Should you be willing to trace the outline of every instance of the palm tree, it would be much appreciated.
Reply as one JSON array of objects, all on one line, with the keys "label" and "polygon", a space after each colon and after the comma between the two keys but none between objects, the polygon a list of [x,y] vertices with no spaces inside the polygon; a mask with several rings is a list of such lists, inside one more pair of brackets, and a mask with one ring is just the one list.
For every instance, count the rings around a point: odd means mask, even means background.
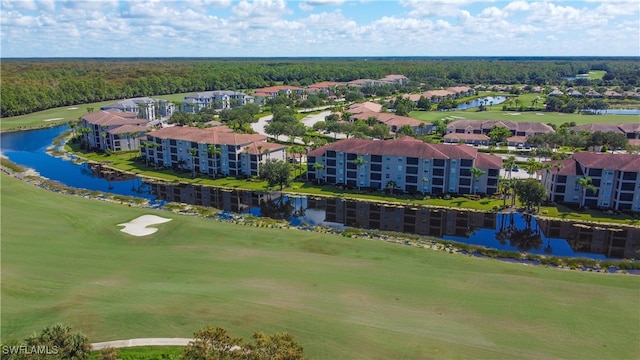
[{"label": "palm tree", "polygon": [[318,172],[323,169],[324,169],[324,165],[322,163],[316,162],[313,165],[315,172],[316,170],[316,174],[315,176],[318,184],[320,184],[320,177],[318,176]]},{"label": "palm tree", "polygon": [[207,149],[207,153],[213,158],[213,168],[211,172],[211,174],[215,180],[215,178],[217,169],[217,160],[218,156],[222,154],[222,150],[218,147],[217,146],[212,144],[213,145],[208,145]]},{"label": "palm tree", "polygon": [[[553,164],[552,167],[556,172],[556,177],[559,172],[564,166],[563,163],[557,162]],[[550,196],[550,200],[552,199],[552,195],[555,191],[555,181],[552,181],[552,186],[553,186],[552,190],[549,195]]]},{"label": "palm tree", "polygon": [[512,196],[511,201],[511,205],[512,207],[516,205],[516,190],[517,184],[519,180],[517,179],[509,179],[509,186],[511,190]]},{"label": "palm tree", "polygon": [[473,192],[474,196],[477,192],[477,186],[476,181],[479,180],[479,177],[486,173],[486,172],[478,168],[474,167],[470,170],[472,176],[472,180]]},{"label": "palm tree", "polygon": [[549,162],[544,162],[546,163],[542,163],[541,168],[543,172],[542,177],[542,184],[546,186],[546,182],[548,179],[548,175],[550,172],[553,165],[553,164]]},{"label": "palm tree", "polygon": [[536,171],[542,168],[542,164],[538,162],[535,159],[531,158],[527,160],[526,168],[527,166],[527,174],[528,172],[530,179],[536,172]]},{"label": "palm tree", "polygon": [[188,150],[192,160],[191,168],[192,166],[192,177],[196,178],[195,177],[195,160],[198,155],[198,149],[196,148],[192,148]]},{"label": "palm tree", "polygon": [[393,192],[394,190],[397,186],[396,182],[392,180],[391,180],[387,182],[385,188],[390,191],[390,194],[393,195]]},{"label": "palm tree", "polygon": [[298,155],[299,157],[298,162],[299,160],[300,168],[300,178],[302,175],[302,170],[303,172],[302,165],[302,156],[306,153],[306,149],[303,147],[299,145],[294,145],[289,148],[289,152],[293,155]]},{"label": "palm tree", "polygon": [[581,194],[580,207],[584,207],[584,203],[586,195],[587,190],[591,190],[593,193],[597,192],[597,187],[593,185],[592,179],[589,177],[582,177],[577,180],[577,185],[579,186],[581,190]]},{"label": "palm tree", "polygon": [[516,157],[512,155],[511,155],[504,161],[504,165],[507,170],[508,170],[508,175],[509,173],[508,179],[511,179],[512,175],[512,170],[516,163]]},{"label": "palm tree", "polygon": [[368,162],[361,156],[359,156],[359,157],[352,161],[352,162],[357,168],[357,187],[359,191],[360,189],[361,184],[360,181],[360,169]]},{"label": "palm tree", "polygon": [[262,152],[263,146],[261,145],[257,145],[258,154],[256,156],[256,175],[259,176],[260,166],[260,164],[262,160]]},{"label": "palm tree", "polygon": [[503,208],[506,208],[506,200],[509,193],[509,179],[507,179],[500,177],[499,181],[500,189],[502,190],[500,190],[503,196]]},{"label": "palm tree", "polygon": [[423,195],[425,194],[427,189],[426,185],[429,181],[430,180],[426,177],[422,177],[421,180],[421,181],[423,185],[422,187],[422,191]]},{"label": "palm tree", "polygon": [[[145,148],[156,149],[159,147],[159,144],[153,141],[148,141],[144,143],[146,144]],[[146,150],[145,152],[145,157],[147,165],[148,167],[148,156]],[[157,169],[157,165],[156,161],[154,161],[154,165],[155,169]],[[157,155],[154,151],[154,157],[157,157]],[[160,159],[155,159],[158,160]]]}]

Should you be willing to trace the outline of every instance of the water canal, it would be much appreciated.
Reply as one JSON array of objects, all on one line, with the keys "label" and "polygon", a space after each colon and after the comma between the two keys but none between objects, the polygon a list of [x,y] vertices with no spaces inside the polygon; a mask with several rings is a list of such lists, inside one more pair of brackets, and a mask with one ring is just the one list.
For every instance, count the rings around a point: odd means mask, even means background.
[{"label": "water canal", "polygon": [[262,192],[225,189],[186,184],[170,184],[148,183],[134,176],[112,172],[106,173],[98,167],[52,156],[46,151],[56,137],[67,129],[63,126],[43,129],[0,134],[2,154],[16,163],[35,170],[42,176],[71,187],[142,198],[158,204],[170,201],[213,207],[228,212],[255,215],[287,220],[294,226],[323,225],[338,227],[354,227],[426,235],[448,240],[502,250],[570,257],[583,257],[602,259],[636,258],[640,247],[640,229],[621,226],[595,226],[563,221],[542,220],[518,213],[503,214],[437,209],[422,206],[368,202],[349,199],[305,196],[293,196],[277,192]]}]

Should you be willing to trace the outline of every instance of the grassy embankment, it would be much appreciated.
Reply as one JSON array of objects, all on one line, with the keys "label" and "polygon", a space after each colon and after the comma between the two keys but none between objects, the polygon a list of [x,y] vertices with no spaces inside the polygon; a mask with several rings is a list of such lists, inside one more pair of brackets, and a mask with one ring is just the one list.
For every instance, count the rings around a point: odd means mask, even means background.
[{"label": "grassy embankment", "polygon": [[[62,321],[84,332],[94,342],[137,337],[187,337],[207,324],[225,327],[234,335],[247,338],[257,329],[271,333],[285,330],[293,333],[311,358],[325,359],[334,358],[445,358],[538,359],[542,358],[623,359],[640,358],[638,297],[640,293],[640,277],[563,271],[501,262],[378,242],[295,230],[258,228],[56,194],[13,179],[3,174],[2,179],[2,316],[1,327],[3,340],[22,338],[52,324]],[[157,234],[139,238],[122,233],[116,225],[147,213],[172,218],[171,222],[159,225]]]}]

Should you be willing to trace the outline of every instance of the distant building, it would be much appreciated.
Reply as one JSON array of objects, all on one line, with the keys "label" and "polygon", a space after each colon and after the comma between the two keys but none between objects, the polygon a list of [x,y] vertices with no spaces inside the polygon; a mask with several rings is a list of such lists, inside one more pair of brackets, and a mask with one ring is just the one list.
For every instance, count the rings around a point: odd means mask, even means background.
[{"label": "distant building", "polygon": [[181,111],[191,113],[196,113],[205,108],[209,108],[221,110],[243,105],[254,102],[254,97],[245,94],[240,92],[230,91],[207,91],[194,94],[195,95],[186,96],[181,105]]},{"label": "distant building", "polygon": [[[333,184],[342,184],[353,187],[362,187],[382,190],[393,184],[399,191],[406,192],[470,194],[475,191],[479,194],[492,194],[497,192],[498,186],[499,171],[502,167],[502,161],[499,157],[478,152],[474,147],[426,143],[411,137],[406,136],[396,140],[376,140],[348,139],[318,148],[308,153],[308,176],[310,180],[317,180]],[[474,180],[470,171],[474,167],[481,169],[486,173]],[[358,168],[353,161],[360,157],[366,162]],[[323,165],[318,168],[315,163]]]},{"label": "distant building", "polygon": [[274,86],[258,89],[256,89],[254,95],[258,102],[262,104],[267,99],[271,99],[276,97],[280,94],[286,95],[288,96],[295,95],[302,100],[306,99],[305,89],[294,86],[290,86],[282,85],[280,86]]},{"label": "distant building", "polygon": [[582,125],[572,127],[568,128],[577,132],[585,131],[592,132],[600,131],[601,132],[611,132],[623,134],[628,139],[640,139],[640,121],[635,123],[606,124],[599,124],[597,123]]},{"label": "distant building", "polygon": [[155,120],[160,117],[170,117],[173,111],[173,104],[165,100],[154,99],[147,97],[140,97],[138,98],[125,99],[115,103],[103,106],[99,109],[107,111],[112,111],[131,112],[136,113],[138,117],[149,120]]},{"label": "distant building", "polygon": [[446,134],[482,134],[487,135],[494,126],[500,126],[508,128],[511,132],[512,136],[507,139],[508,145],[512,145],[524,144],[529,136],[546,133],[552,133],[556,131],[551,126],[537,122],[506,121],[500,120],[458,120],[448,124],[446,130]]}]

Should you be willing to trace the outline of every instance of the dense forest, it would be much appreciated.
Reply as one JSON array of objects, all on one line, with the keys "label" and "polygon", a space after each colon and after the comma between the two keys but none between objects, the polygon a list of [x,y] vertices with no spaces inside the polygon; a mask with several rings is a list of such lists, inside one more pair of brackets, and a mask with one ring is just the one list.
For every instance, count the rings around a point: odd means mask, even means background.
[{"label": "dense forest", "polygon": [[606,74],[602,80],[578,79],[579,85],[635,87],[640,85],[640,63],[637,58],[474,58],[381,58],[375,59],[353,58],[263,58],[243,58],[239,59],[3,59],[0,68],[0,108],[2,117],[14,116],[56,107],[142,96],[150,96],[197,91],[230,89],[234,90],[253,89],[281,83],[299,86],[304,86],[321,81],[349,81],[362,78],[378,79],[390,74],[403,74],[426,89],[430,89],[461,84],[499,84],[560,85],[568,81],[564,78],[587,73],[591,70],[605,70]]}]

